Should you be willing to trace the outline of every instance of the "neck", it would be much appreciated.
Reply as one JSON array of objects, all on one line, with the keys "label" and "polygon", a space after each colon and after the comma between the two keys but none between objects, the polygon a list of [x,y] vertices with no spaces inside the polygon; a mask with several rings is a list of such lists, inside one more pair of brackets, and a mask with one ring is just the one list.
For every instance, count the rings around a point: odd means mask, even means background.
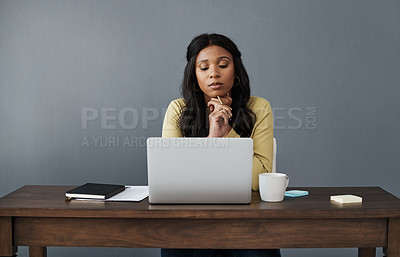
[{"label": "neck", "polygon": [[211,99],[211,97],[210,97],[205,94],[204,93],[204,98],[206,105]]}]

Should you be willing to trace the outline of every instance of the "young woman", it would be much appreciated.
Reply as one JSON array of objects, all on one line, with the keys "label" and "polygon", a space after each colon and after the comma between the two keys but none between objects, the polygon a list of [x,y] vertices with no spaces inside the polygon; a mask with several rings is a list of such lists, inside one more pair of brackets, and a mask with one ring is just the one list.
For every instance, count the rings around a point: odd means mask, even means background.
[{"label": "young woman", "polygon": [[[258,175],[263,172],[271,172],[272,166],[273,130],[273,120],[271,107],[268,101],[262,98],[250,96],[249,78],[241,59],[241,54],[234,42],[225,36],[217,34],[203,34],[194,38],[187,48],[187,63],[181,88],[183,97],[172,101],[168,107],[164,120],[162,137],[252,137],[254,146],[252,186],[253,190],[258,190]],[[225,250],[221,251],[207,250],[186,250],[162,249],[162,256],[215,256],[216,253],[220,253],[224,256],[280,256],[279,250]]]}]

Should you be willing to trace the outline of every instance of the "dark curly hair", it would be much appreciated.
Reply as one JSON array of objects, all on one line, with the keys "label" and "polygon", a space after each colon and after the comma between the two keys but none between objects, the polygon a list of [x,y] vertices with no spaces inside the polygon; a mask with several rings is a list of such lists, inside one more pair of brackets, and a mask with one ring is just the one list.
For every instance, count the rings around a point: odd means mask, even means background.
[{"label": "dark curly hair", "polygon": [[186,56],[187,62],[184,72],[184,76],[181,88],[181,92],[186,104],[182,111],[180,119],[180,129],[185,137],[207,137],[209,133],[209,125],[207,111],[207,107],[204,98],[204,93],[200,90],[194,90],[199,87],[195,71],[195,61],[200,51],[207,47],[215,45],[226,49],[233,57],[235,74],[239,79],[239,83],[234,85],[231,90],[232,103],[231,105],[233,118],[230,124],[237,134],[243,137],[250,137],[255,123],[255,115],[247,106],[250,96],[249,78],[241,59],[241,54],[234,42],[224,35],[216,34],[201,34],[192,40],[188,47]]}]

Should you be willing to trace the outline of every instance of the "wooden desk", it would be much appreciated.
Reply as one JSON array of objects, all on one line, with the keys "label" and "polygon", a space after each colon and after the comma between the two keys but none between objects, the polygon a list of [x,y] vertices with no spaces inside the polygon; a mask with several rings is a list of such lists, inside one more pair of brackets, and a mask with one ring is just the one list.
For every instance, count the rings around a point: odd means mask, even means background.
[{"label": "wooden desk", "polygon": [[[301,188],[310,192],[309,196],[298,198],[287,198],[281,203],[268,203],[260,201],[258,192],[253,192],[251,205],[150,205],[146,199],[139,203],[123,202],[113,202],[101,203],[75,201],[65,202],[63,194],[73,186],[25,186],[0,199],[0,256],[14,256],[17,246],[29,246],[30,257],[46,256],[46,246],[97,247],[189,248],[228,248],[232,249],[271,248],[340,248],[354,247],[359,248],[359,256],[375,256],[375,247],[382,247],[387,249],[389,257],[400,257],[400,200],[379,187],[341,188]],[[363,197],[363,204],[338,205],[330,202],[329,196],[337,194],[354,194]]]}]

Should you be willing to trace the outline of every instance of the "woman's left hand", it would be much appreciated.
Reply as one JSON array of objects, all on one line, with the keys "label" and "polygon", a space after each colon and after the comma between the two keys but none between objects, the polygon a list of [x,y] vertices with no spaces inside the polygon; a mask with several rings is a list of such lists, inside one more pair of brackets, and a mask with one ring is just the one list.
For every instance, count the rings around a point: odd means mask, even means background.
[{"label": "woman's left hand", "polygon": [[[222,105],[221,104],[218,98],[211,98],[211,100],[207,103],[207,107],[211,108],[210,109],[210,112],[213,112],[214,110],[215,109]],[[223,96],[220,97],[220,98],[223,103],[223,105],[230,107],[232,103],[232,97],[231,99],[229,92],[227,95]]]},{"label": "woman's left hand", "polygon": [[228,95],[220,98],[223,104],[220,103],[219,99],[215,98],[211,98],[207,105],[210,109],[209,120],[209,137],[223,137],[227,135],[230,131],[231,127],[228,121],[232,116],[232,108],[229,107],[232,102],[232,98]]}]

